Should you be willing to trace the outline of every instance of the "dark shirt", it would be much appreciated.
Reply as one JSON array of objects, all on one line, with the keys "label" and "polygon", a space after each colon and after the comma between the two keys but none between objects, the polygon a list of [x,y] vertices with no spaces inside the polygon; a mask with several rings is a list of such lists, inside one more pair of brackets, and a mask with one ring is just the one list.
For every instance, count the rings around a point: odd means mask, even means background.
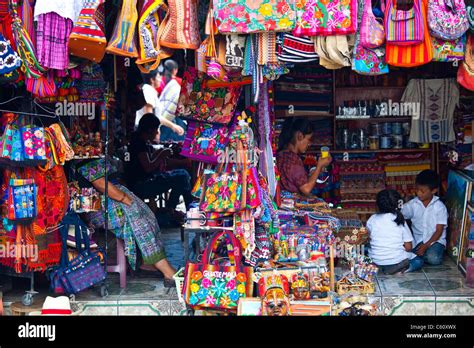
[{"label": "dark shirt", "polygon": [[128,185],[131,187],[137,183],[146,180],[149,174],[147,174],[145,170],[142,166],[139,159],[139,153],[146,153],[150,155],[150,157],[153,152],[153,147],[145,141],[139,137],[137,133],[133,133],[132,137],[128,151],[130,156],[126,166],[127,180]]}]

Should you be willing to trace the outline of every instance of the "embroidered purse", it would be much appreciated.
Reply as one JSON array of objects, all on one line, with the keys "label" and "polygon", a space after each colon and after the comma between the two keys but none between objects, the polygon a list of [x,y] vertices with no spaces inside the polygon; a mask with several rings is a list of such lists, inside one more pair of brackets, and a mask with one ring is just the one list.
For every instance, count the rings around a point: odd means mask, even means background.
[{"label": "embroidered purse", "polygon": [[416,45],[422,43],[424,39],[425,25],[423,24],[424,18],[422,8],[421,0],[413,0],[413,7],[407,11],[397,9],[397,0],[388,0],[385,19],[385,30],[387,42],[396,45]]},{"label": "embroidered purse", "polygon": [[167,15],[160,26],[164,27],[162,36],[160,38],[160,45],[176,49],[191,49],[195,50],[199,47],[200,41],[199,25],[197,15],[198,4],[196,0],[169,0],[168,2],[169,10]]},{"label": "embroidered purse", "polygon": [[213,0],[214,14],[219,33],[234,33],[247,34],[260,32],[277,31],[291,31],[295,25],[295,4],[293,0],[286,1],[276,0],[255,0],[251,1],[241,0]]},{"label": "embroidered purse", "polygon": [[106,52],[113,54],[134,58],[138,57],[138,54],[135,37],[136,29],[136,24],[138,19],[137,0],[123,0],[121,11],[116,21],[114,32],[106,49]]},{"label": "embroidered purse", "polygon": [[23,158],[26,162],[38,164],[39,163],[43,164],[47,160],[46,155],[44,127],[36,127],[31,125],[27,125],[21,128],[21,135],[23,147]]},{"label": "embroidered purse", "polygon": [[16,52],[12,48],[10,43],[0,32],[0,82],[14,82],[18,79],[19,75],[18,71],[22,64],[22,61]]},{"label": "embroidered purse", "polygon": [[385,74],[389,73],[389,68],[385,60],[385,48],[381,47],[374,49],[370,49],[365,47],[358,41],[356,43],[356,47],[354,51],[354,56],[352,62],[352,69],[358,73],[362,75],[370,75],[372,76]]},{"label": "embroidered purse", "polygon": [[371,0],[364,0],[364,5],[360,30],[360,44],[361,46],[369,49],[379,47],[384,43],[385,39],[385,33],[383,24],[378,21],[373,12]]},{"label": "embroidered purse", "polygon": [[214,164],[217,164],[219,157],[221,157],[229,141],[229,135],[231,130],[227,126],[206,123],[197,121],[189,121],[181,155],[198,161]]},{"label": "embroidered purse", "polygon": [[9,183],[8,200],[8,219],[13,221],[26,223],[31,221],[37,216],[37,203],[36,205],[37,189],[34,179],[21,179],[11,178]]},{"label": "embroidered purse", "polygon": [[209,79],[206,79],[205,74],[198,72],[195,68],[189,67],[183,76],[182,87],[177,109],[177,116],[203,121],[217,123],[229,123],[233,116],[239,99],[242,88],[240,84],[233,86],[231,83],[224,87],[208,88]]},{"label": "embroidered purse", "polygon": [[446,40],[454,40],[460,38],[469,28],[469,23],[464,0],[430,0],[428,7],[428,19],[429,29],[432,36],[435,37]]},{"label": "embroidered purse", "polygon": [[[225,231],[221,232],[217,232],[212,238],[204,252],[200,263],[186,263],[185,280],[183,288],[183,296],[186,303],[194,308],[205,308],[227,310],[236,310],[240,299],[252,296],[253,292],[253,279],[252,281],[253,268],[244,266],[242,262],[242,254],[240,244],[232,232]],[[229,266],[222,266],[214,258],[219,245],[223,239],[225,239],[227,252],[231,265]]]},{"label": "embroidered purse", "polygon": [[105,0],[85,0],[82,9],[69,37],[68,45],[69,53],[75,56],[91,60],[98,63],[102,60],[105,54],[106,44],[107,44],[105,34],[105,6],[104,4]]},{"label": "embroidered purse", "polygon": [[296,9],[297,16],[295,31],[292,33],[297,36],[345,35],[354,33],[357,29],[357,0],[351,0],[330,1],[318,0],[302,0],[297,2]]},{"label": "embroidered purse", "polygon": [[433,37],[431,37],[432,41],[433,49],[433,61],[449,62],[459,60],[464,60],[466,40],[466,35],[464,35],[460,38],[455,40],[445,40]]}]

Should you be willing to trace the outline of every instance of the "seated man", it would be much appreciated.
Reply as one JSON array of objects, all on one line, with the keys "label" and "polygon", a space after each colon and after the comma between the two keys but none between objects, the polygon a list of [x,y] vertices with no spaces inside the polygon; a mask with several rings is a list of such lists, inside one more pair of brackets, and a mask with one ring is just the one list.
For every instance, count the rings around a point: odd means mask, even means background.
[{"label": "seated man", "polygon": [[173,150],[168,148],[155,151],[150,143],[159,136],[159,131],[160,121],[151,112],[143,116],[140,120],[137,131],[133,134],[129,148],[130,158],[127,164],[127,180],[133,192],[142,199],[154,197],[171,189],[171,194],[167,206],[171,214],[178,222],[182,221],[183,216],[174,210],[179,202],[179,198],[182,194],[187,208],[193,199],[191,192],[191,178],[189,173],[183,169],[179,169],[166,171],[166,162],[173,154]]}]

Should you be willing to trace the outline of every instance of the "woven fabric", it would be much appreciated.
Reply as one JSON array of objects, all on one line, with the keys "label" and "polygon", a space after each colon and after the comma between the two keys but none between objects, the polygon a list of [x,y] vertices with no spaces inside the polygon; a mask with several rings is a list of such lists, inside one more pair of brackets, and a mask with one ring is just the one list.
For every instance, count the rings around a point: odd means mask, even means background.
[{"label": "woven fabric", "polygon": [[396,2],[393,0],[388,0],[385,20],[385,29],[387,42],[400,45],[410,45],[422,43],[424,36],[424,31],[428,29],[423,24],[425,12],[422,11],[422,5],[421,0],[415,0],[412,8],[407,11],[398,10],[396,7]]},{"label": "woven fabric", "polygon": [[160,44],[167,47],[181,49],[198,49],[200,42],[199,25],[197,15],[197,9],[198,5],[196,0],[168,0],[169,11],[167,16],[163,22],[164,28],[163,33],[160,39]]},{"label": "woven fabric", "polygon": [[121,11],[117,18],[113,35],[106,49],[108,53],[134,58],[138,57],[137,47],[135,38],[136,28],[136,24],[138,20],[137,0],[123,0]]},{"label": "woven fabric", "polygon": [[53,12],[40,15],[38,18],[38,25],[36,33],[37,45],[37,52],[38,60],[43,67],[60,70],[66,69],[69,65],[69,57],[67,43],[72,30],[73,24],[72,20],[60,16]]}]

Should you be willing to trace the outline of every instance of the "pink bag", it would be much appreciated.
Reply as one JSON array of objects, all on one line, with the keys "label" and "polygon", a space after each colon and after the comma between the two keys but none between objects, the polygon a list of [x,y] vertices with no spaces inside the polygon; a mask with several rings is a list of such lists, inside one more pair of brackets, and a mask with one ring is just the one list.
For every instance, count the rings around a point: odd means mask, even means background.
[{"label": "pink bag", "polygon": [[364,47],[370,49],[378,47],[382,45],[385,40],[385,35],[383,23],[379,23],[373,13],[371,0],[364,0],[364,7],[362,17],[360,32],[360,40],[359,44]]},{"label": "pink bag", "polygon": [[388,2],[385,14],[385,30],[387,43],[395,45],[417,45],[423,43],[424,39],[424,31],[425,29],[421,3],[421,0],[413,0],[413,6],[408,11],[402,10],[397,8],[397,1],[393,0]]}]

